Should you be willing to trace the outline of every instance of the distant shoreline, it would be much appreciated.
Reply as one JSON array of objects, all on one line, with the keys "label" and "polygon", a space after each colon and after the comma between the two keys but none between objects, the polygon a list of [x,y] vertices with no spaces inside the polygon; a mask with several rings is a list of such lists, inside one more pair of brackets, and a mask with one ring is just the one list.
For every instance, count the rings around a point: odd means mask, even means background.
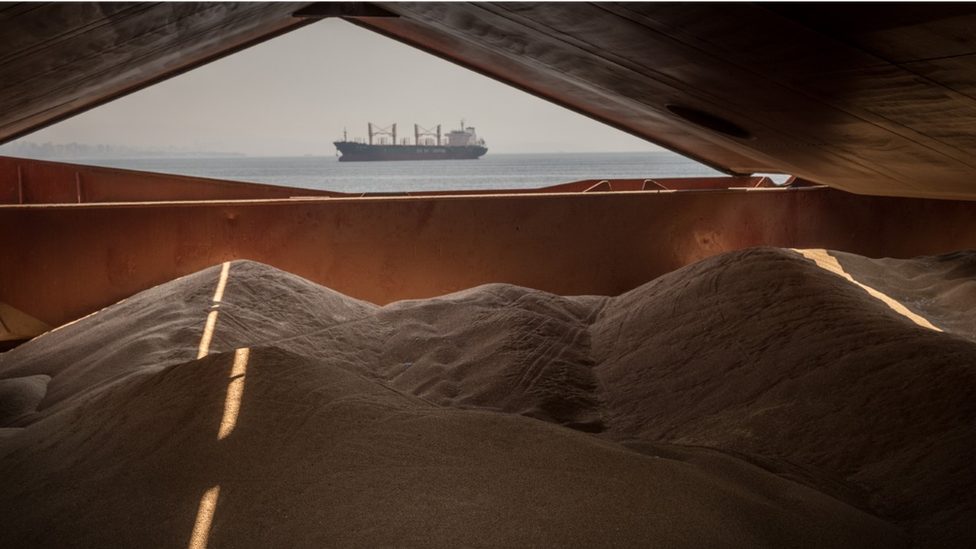
[{"label": "distant shoreline", "polygon": [[101,144],[93,145],[74,143],[55,143],[47,142],[40,144],[33,142],[14,142],[0,146],[0,155],[41,160],[62,161],[102,160],[107,159],[142,159],[201,158],[221,158],[244,157],[249,155],[241,153],[208,151],[141,148],[119,145]]}]

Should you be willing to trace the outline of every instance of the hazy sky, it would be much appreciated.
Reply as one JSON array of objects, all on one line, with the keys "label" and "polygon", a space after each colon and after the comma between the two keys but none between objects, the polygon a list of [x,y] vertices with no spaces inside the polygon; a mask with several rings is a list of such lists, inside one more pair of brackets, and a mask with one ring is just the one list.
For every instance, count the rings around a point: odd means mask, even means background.
[{"label": "hazy sky", "polygon": [[491,153],[649,151],[662,150],[649,143],[422,52],[337,19],[318,22],[138,92],[25,137],[25,141],[125,145],[150,148],[187,147],[218,152],[238,152],[253,155],[334,155],[333,143],[347,127],[350,137],[366,137],[367,121],[384,127],[396,122],[400,136],[413,136],[413,123],[429,128],[441,123],[444,133],[459,126],[462,118],[486,140]]}]

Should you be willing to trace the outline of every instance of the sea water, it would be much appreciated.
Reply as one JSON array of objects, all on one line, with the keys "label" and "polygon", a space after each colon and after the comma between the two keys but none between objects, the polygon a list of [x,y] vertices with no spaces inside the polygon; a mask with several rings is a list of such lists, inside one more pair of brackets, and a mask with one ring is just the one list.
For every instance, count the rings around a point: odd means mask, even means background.
[{"label": "sea water", "polygon": [[719,176],[723,174],[708,167],[670,152],[646,152],[642,153],[524,154],[489,154],[477,160],[341,162],[334,156],[292,157],[144,158],[81,160],[76,162],[137,170],[352,193],[369,192],[518,189],[535,188],[588,179],[622,179]]}]

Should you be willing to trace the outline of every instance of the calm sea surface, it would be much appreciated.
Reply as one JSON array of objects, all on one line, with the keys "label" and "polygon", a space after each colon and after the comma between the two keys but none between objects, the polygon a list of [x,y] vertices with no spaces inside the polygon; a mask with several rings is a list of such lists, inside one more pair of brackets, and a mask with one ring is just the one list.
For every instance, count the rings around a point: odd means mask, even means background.
[{"label": "calm sea surface", "polygon": [[99,159],[78,162],[89,164],[139,170],[344,192],[367,192],[510,189],[534,188],[587,179],[613,179],[718,176],[723,174],[669,152],[647,153],[523,154],[489,154],[477,160],[430,161],[339,162],[335,156],[308,157],[139,158],[135,159]]}]

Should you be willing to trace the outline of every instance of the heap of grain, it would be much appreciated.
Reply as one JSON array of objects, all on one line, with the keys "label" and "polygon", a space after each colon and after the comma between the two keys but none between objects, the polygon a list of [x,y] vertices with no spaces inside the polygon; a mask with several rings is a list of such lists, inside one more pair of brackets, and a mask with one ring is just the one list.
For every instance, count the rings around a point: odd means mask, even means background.
[{"label": "heap of grain", "polygon": [[159,286],[0,355],[0,532],[12,546],[233,547],[598,547],[964,547],[972,539],[976,466],[969,460],[976,422],[974,318],[976,256],[966,254],[902,261],[765,248],[724,254],[676,271],[619,297],[562,297],[508,285],[489,285],[438,298],[375,307],[261,264],[238,260]]}]

